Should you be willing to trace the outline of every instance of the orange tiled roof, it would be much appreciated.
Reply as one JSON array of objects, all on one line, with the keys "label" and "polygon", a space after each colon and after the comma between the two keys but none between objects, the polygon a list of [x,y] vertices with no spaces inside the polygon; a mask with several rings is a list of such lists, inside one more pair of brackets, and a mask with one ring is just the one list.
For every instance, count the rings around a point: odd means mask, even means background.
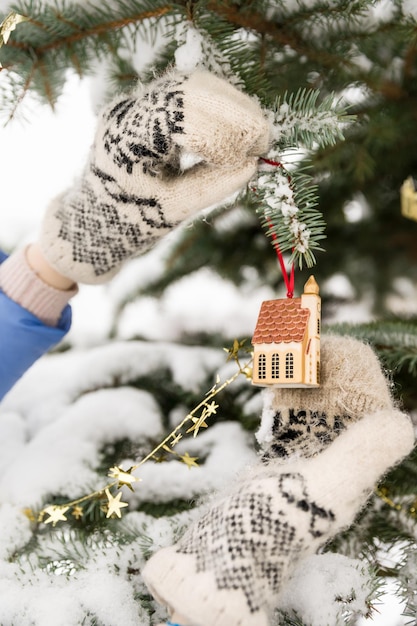
[{"label": "orange tiled roof", "polygon": [[275,343],[297,341],[302,341],[304,336],[310,313],[309,309],[301,307],[301,298],[287,298],[283,299],[268,300],[262,303],[256,326],[252,340],[252,344],[267,343]]}]

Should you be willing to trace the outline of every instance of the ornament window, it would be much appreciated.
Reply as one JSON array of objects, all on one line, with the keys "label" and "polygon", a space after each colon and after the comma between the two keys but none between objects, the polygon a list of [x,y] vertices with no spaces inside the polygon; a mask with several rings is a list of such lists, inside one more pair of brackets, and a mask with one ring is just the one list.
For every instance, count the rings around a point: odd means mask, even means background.
[{"label": "ornament window", "polygon": [[266,377],[266,355],[264,354],[260,354],[258,358],[258,378],[264,380]]},{"label": "ornament window", "polygon": [[285,375],[287,379],[290,379],[294,377],[294,357],[293,353],[287,353],[285,359]]},{"label": "ornament window", "polygon": [[317,335],[320,335],[320,319],[318,319],[317,322]]},{"label": "ornament window", "polygon": [[275,353],[272,355],[271,366],[271,375],[273,379],[278,379],[279,377],[279,354]]}]

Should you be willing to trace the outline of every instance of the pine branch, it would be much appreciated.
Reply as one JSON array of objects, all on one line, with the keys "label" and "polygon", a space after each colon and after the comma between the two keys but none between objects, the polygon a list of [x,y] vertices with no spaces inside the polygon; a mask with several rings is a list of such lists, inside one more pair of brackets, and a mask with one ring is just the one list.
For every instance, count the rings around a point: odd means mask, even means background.
[{"label": "pine branch", "polygon": [[[32,3],[22,6],[19,12],[28,19],[14,32],[7,45],[1,48],[0,55],[3,72],[8,73],[9,83],[15,81],[15,88],[20,82],[20,90],[15,96],[9,107],[11,111],[8,117],[12,117],[28,91],[32,90],[43,98],[53,107],[66,79],[65,72],[67,68],[72,66],[80,76],[90,71],[91,60],[105,56],[117,59],[119,48],[129,28],[133,27],[137,32],[142,28],[144,23],[152,22],[152,29],[157,29],[159,20],[174,10],[171,3],[152,3],[147,0],[118,3],[118,15],[115,16],[114,6],[103,3],[98,7],[75,5],[51,7]],[[7,85],[2,91],[3,107],[3,115],[7,99]]]},{"label": "pine branch", "polygon": [[336,55],[328,51],[324,51],[311,45],[311,39],[308,44],[296,29],[291,27],[284,18],[281,22],[277,19],[272,20],[267,18],[259,11],[248,12],[238,5],[218,0],[208,0],[206,4],[207,9],[220,16],[237,26],[249,30],[253,30],[259,34],[270,38],[281,47],[288,47],[295,51],[298,55],[303,56],[325,68],[333,68],[342,65],[347,68],[354,67],[348,57]]},{"label": "pine branch", "polygon": [[87,7],[80,5],[63,4],[55,7],[33,2],[22,6],[19,10],[26,18],[26,29],[16,32],[14,39],[10,39],[8,43],[9,47],[26,51],[30,50],[37,56],[56,48],[65,48],[80,40],[95,37],[152,19],[157,20],[173,11],[173,3],[160,2],[160,6],[154,6],[159,3],[147,0],[135,1],[118,3],[117,10],[119,17],[115,18],[115,6],[103,2],[98,6],[91,5]]},{"label": "pine branch", "polygon": [[[257,211],[267,235],[273,238],[275,247],[282,253],[291,251],[290,263],[297,263],[301,270],[304,262],[307,267],[312,267],[316,262],[314,251],[324,250],[319,243],[325,237],[324,233],[325,223],[321,214],[318,210],[317,187],[313,181],[313,177],[307,173],[306,166],[293,168],[293,173],[278,160],[274,171],[262,172],[258,179],[256,188],[257,204]],[[331,94],[319,103],[319,91],[302,89],[294,94],[286,95],[276,100],[272,117],[274,132],[274,151],[285,153],[288,148],[299,151],[303,148],[309,150],[319,147],[330,146],[343,139],[342,124],[352,123],[354,117],[346,114],[340,103],[334,104],[335,97]]]},{"label": "pine branch", "polygon": [[314,250],[322,250],[318,242],[325,237],[324,232],[325,224],[321,214],[317,209],[316,187],[312,183],[312,178],[302,171],[296,171],[291,176],[282,168],[280,167],[273,171],[259,175],[256,191],[258,207],[257,211],[267,235],[273,239],[273,245],[282,253],[291,252],[290,263],[297,263],[301,270],[304,262],[309,268],[315,264]]},{"label": "pine branch", "polygon": [[283,97],[279,96],[273,106],[274,116],[275,139],[280,145],[297,146],[302,146],[308,149],[331,146],[344,139],[344,135],[342,131],[343,126],[350,124],[355,120],[355,116],[347,114],[346,109],[342,104],[342,99],[336,99],[334,94],[330,94],[320,101],[321,95],[319,90],[308,90],[304,88],[292,94],[285,93]]},{"label": "pine branch", "polygon": [[[76,32],[70,34],[61,38],[55,39],[46,44],[33,48],[29,44],[15,43],[11,42],[11,47],[16,47],[22,50],[27,50],[31,49],[36,56],[42,56],[44,53],[57,48],[70,47],[72,44],[81,40],[97,36],[124,28],[132,24],[136,24],[145,20],[153,18],[159,18],[169,13],[173,8],[169,5],[152,10],[144,11],[139,13],[95,25],[88,29],[81,30],[75,25]],[[61,13],[56,14],[57,19],[74,28],[71,22],[64,19]],[[43,25],[34,20],[29,17],[27,21],[43,29]]]}]

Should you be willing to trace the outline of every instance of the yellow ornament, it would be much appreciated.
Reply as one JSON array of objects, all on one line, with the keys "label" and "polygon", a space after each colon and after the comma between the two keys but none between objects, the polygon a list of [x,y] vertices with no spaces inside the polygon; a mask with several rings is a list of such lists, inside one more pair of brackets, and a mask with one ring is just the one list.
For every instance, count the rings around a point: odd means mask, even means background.
[{"label": "yellow ornament", "polygon": [[115,498],[107,488],[105,491],[108,499],[107,512],[106,517],[109,518],[114,514],[121,519],[121,513],[120,509],[129,505],[127,503],[120,501],[122,494],[120,491]]},{"label": "yellow ornament", "polygon": [[213,400],[211,403],[206,405],[205,412],[205,414],[207,417],[212,415],[216,413],[219,406]]},{"label": "yellow ornament", "polygon": [[54,528],[58,521],[67,521],[65,514],[69,508],[68,506],[60,506],[52,505],[44,509],[44,512],[50,516],[46,521],[45,519],[45,524],[53,523]]},{"label": "yellow ornament", "polygon": [[111,467],[108,476],[115,478],[118,482],[118,488],[123,486],[127,486],[133,493],[134,490],[131,484],[135,482],[140,482],[140,479],[132,475],[131,473],[134,468],[132,466],[129,470],[125,470],[119,466]]},{"label": "yellow ornament", "polygon": [[304,286],[304,291],[300,297],[296,298],[290,297],[264,301],[261,306],[252,341],[254,350],[252,380],[253,384],[258,386],[290,388],[314,388],[320,386],[320,346],[321,324],[321,299],[319,295],[319,288],[314,276],[310,276]]},{"label": "yellow ornament", "polygon": [[72,514],[73,517],[78,520],[79,519],[83,517],[83,508],[77,505],[73,507]]},{"label": "yellow ornament", "polygon": [[251,367],[247,366],[245,366],[242,370],[242,372],[247,379],[251,380],[253,376],[253,370]]},{"label": "yellow ornament", "polygon": [[[0,47],[7,44],[11,33],[16,27],[19,23],[24,21],[28,21],[28,18],[15,12],[10,12],[6,17],[0,24]],[[2,69],[2,65],[0,62],[0,70]]]},{"label": "yellow ornament", "polygon": [[238,356],[239,352],[244,346],[246,340],[239,341],[236,339],[234,339],[233,346],[228,349],[224,348],[224,349],[228,354],[227,362],[228,361],[232,359],[236,361],[238,360]]},{"label": "yellow ornament", "polygon": [[22,510],[24,514],[29,520],[29,521],[34,522],[36,521],[36,518],[32,509],[30,508],[26,508]]},{"label": "yellow ornament", "polygon": [[198,434],[200,428],[208,428],[208,424],[205,421],[206,419],[217,412],[218,405],[213,401],[210,404],[206,403],[199,418],[193,417],[191,418],[193,422],[193,426],[188,429],[185,433],[193,432],[193,436],[196,437]]},{"label": "yellow ornament", "polygon": [[417,195],[416,184],[414,178],[410,175],[404,182],[401,188],[401,212],[404,217],[417,221]]},{"label": "yellow ornament", "polygon": [[206,415],[204,411],[203,411],[202,415],[198,418],[196,417],[192,417],[193,425],[186,432],[187,434],[191,432],[193,432],[193,436],[195,437],[198,435],[200,428],[207,428],[208,426],[206,422],[205,423]]},{"label": "yellow ornament", "polygon": [[198,467],[198,463],[196,462],[198,459],[198,457],[190,457],[187,451],[184,455],[180,456],[181,460],[186,464],[189,469],[193,466],[196,467]]},{"label": "yellow ornament", "polygon": [[0,24],[0,46],[7,44],[11,33],[16,27],[20,22],[28,21],[29,18],[15,12],[10,12],[6,17]]},{"label": "yellow ornament", "polygon": [[173,439],[170,442],[171,447],[173,447],[182,439],[182,435],[181,433],[177,433],[177,435],[173,435]]}]

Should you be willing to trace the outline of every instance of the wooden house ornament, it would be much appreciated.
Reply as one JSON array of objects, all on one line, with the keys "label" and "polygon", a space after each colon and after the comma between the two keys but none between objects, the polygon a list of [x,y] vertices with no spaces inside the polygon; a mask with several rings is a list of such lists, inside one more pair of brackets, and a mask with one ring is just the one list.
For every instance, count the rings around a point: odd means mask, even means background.
[{"label": "wooden house ornament", "polygon": [[404,217],[414,220],[417,220],[417,190],[416,179],[410,175],[404,182],[401,188],[401,212]]},{"label": "wooden house ornament", "polygon": [[319,288],[314,276],[310,276],[304,286],[304,291],[301,297],[269,300],[262,303],[252,341],[253,347],[253,368],[252,381],[254,385],[266,386],[295,387],[318,387],[320,383],[320,343],[321,299],[319,295]]}]

